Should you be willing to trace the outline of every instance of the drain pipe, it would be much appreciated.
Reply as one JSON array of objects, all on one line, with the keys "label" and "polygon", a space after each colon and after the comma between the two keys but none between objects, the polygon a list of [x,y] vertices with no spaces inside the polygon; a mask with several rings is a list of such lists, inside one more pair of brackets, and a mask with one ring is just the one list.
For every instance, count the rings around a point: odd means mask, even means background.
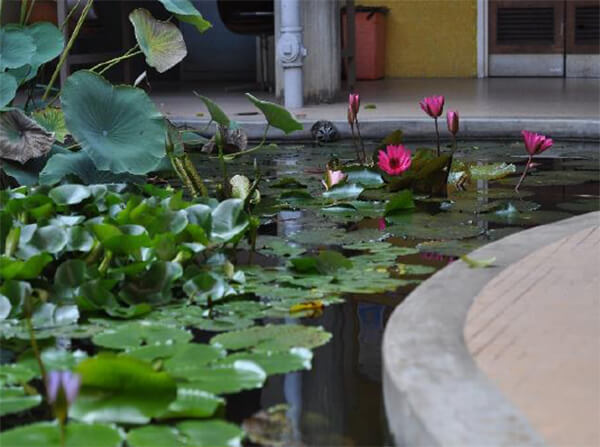
[{"label": "drain pipe", "polygon": [[281,0],[281,32],[277,49],[279,60],[283,68],[284,107],[292,109],[302,108],[303,104],[303,71],[302,73],[303,60],[307,53],[302,42],[302,36],[303,28],[301,24],[300,0]]}]

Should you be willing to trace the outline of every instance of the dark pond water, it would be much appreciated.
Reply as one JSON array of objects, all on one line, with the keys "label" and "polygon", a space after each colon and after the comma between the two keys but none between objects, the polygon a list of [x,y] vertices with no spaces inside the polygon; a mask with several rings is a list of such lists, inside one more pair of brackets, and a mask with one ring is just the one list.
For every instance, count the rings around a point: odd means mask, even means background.
[{"label": "dark pond water", "polygon": [[[282,403],[289,403],[288,417],[291,421],[296,445],[333,446],[376,446],[392,444],[387,430],[382,391],[381,368],[381,342],[387,320],[392,312],[415,286],[407,286],[390,293],[367,295],[345,295],[345,304],[329,306],[319,318],[301,319],[302,324],[321,325],[334,335],[329,343],[315,350],[312,370],[270,377],[264,388],[229,397],[227,408],[228,417],[239,422],[261,409]],[[517,173],[502,181],[479,181],[473,187],[481,192],[474,201],[494,201],[494,191],[506,192],[514,204],[533,202],[538,203],[537,216],[528,221],[500,218],[492,213],[473,215],[477,225],[486,231],[485,235],[467,239],[477,245],[499,238],[521,229],[553,221],[599,208],[600,191],[598,157],[600,145],[588,143],[557,143],[546,158],[536,159],[540,164],[522,186],[520,196],[511,193]],[[262,153],[257,157],[267,180],[285,176],[292,176],[318,189],[322,173],[318,172],[332,155],[344,160],[352,156],[352,149],[347,146],[326,146],[297,145],[282,147],[278,152]],[[521,143],[467,143],[456,158],[463,161],[485,163],[503,161],[521,166],[526,161]],[[278,214],[276,221],[266,226],[265,233],[284,237],[309,226],[315,227],[320,217],[316,211],[286,211]],[[456,258],[431,251],[402,257],[400,262],[441,268]],[[373,218],[346,224],[348,231],[366,228],[378,228],[378,220]],[[424,240],[394,237],[387,240],[395,245],[415,246]],[[440,203],[421,203],[418,208],[433,215],[440,213]],[[251,160],[246,160],[237,167],[251,174]],[[328,240],[321,240],[320,247],[329,245]],[[420,275],[418,279],[424,279],[429,275]]]}]

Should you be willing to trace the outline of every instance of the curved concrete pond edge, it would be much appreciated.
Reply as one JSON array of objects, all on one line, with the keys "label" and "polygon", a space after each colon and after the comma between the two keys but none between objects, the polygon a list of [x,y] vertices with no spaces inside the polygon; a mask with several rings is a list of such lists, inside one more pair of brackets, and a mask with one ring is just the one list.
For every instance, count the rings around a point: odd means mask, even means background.
[{"label": "curved concrete pond edge", "polygon": [[476,259],[497,258],[493,268],[471,269],[463,262],[457,261],[439,271],[419,286],[393,312],[387,324],[383,341],[383,378],[385,407],[389,427],[396,445],[417,446],[503,446],[544,445],[544,441],[532,428],[526,419],[502,394],[478,368],[465,343],[463,332],[468,311],[475,298],[487,283],[511,264],[520,260],[535,250],[600,222],[600,212],[594,212],[517,233],[478,249],[469,255]]}]

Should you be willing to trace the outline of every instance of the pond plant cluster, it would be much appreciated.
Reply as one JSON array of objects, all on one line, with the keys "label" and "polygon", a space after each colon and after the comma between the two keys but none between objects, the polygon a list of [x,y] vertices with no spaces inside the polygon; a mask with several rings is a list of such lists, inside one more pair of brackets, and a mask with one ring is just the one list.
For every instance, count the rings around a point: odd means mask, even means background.
[{"label": "pond plant cluster", "polygon": [[[306,183],[295,176],[270,176],[258,161],[244,162],[250,154],[276,150],[265,141],[270,126],[289,134],[303,126],[283,107],[246,94],[267,119],[265,138],[250,149],[243,129],[209,98],[197,93],[217,128],[209,141],[193,131],[178,128],[162,115],[138,84],[113,86],[101,74],[123,60],[143,53],[148,65],[162,73],[179,63],[187,53],[180,30],[173,23],[156,20],[146,9],[136,9],[129,15],[138,44],[119,57],[71,75],[59,91],[52,86],[94,0],[88,0],[67,43],[56,25],[48,23],[26,24],[35,1],[22,1],[22,22],[0,28],[0,153],[4,186],[0,194],[0,331],[2,342],[0,369],[0,414],[5,421],[0,440],[2,447],[23,446],[158,447],[241,445],[245,437],[261,445],[285,445],[286,426],[265,435],[254,418],[239,425],[227,420],[227,395],[262,387],[269,376],[310,369],[314,350],[328,342],[332,335],[309,321],[350,294],[385,293],[416,284],[436,268],[402,262],[401,258],[423,252],[429,256],[454,258],[483,243],[487,230],[472,223],[475,215],[485,213],[501,222],[535,223],[556,218],[534,213],[539,204],[515,199],[515,192],[506,188],[487,193],[485,202],[471,186],[480,180],[514,183],[515,165],[502,162],[483,164],[456,160],[459,112],[449,110],[446,123],[454,141],[449,150],[441,149],[437,119],[443,114],[444,96],[425,98],[420,106],[434,120],[438,136],[436,149],[422,148],[412,153],[403,143],[402,131],[392,133],[368,153],[359,129],[360,96],[350,94],[347,120],[355,133],[356,160],[345,161],[335,156]],[[203,32],[210,27],[190,1],[159,0],[169,12]],[[303,229],[280,238],[263,230],[278,221],[279,213],[300,210],[308,216]],[[550,148],[553,140],[524,131],[523,136],[529,158],[516,189],[534,166],[532,157]],[[39,69],[59,59],[41,98],[36,94]],[[160,185],[150,172],[175,178],[183,188]],[[403,246],[385,241],[392,236],[420,240],[418,246]],[[23,107],[13,105],[18,88],[26,92]],[[200,146],[202,151],[195,163],[189,153]],[[486,265],[466,258],[475,268]],[[435,207],[434,215],[422,210]]]}]

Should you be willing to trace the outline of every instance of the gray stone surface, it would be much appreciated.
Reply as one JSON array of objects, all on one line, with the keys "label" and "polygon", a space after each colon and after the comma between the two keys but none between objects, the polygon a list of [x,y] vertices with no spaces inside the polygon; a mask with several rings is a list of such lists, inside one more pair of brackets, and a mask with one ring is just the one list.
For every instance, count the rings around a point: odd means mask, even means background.
[{"label": "gray stone surface", "polygon": [[471,269],[461,262],[456,262],[438,272],[412,292],[403,304],[397,307],[387,324],[383,342],[383,371],[384,397],[389,426],[397,445],[420,446],[488,446],[543,445],[543,440],[531,427],[529,423],[477,367],[465,343],[463,332],[466,316],[475,297],[490,280],[510,265],[537,249],[578,231],[599,223],[600,211],[520,232],[476,250],[470,256],[477,259],[497,257],[493,268]]}]

